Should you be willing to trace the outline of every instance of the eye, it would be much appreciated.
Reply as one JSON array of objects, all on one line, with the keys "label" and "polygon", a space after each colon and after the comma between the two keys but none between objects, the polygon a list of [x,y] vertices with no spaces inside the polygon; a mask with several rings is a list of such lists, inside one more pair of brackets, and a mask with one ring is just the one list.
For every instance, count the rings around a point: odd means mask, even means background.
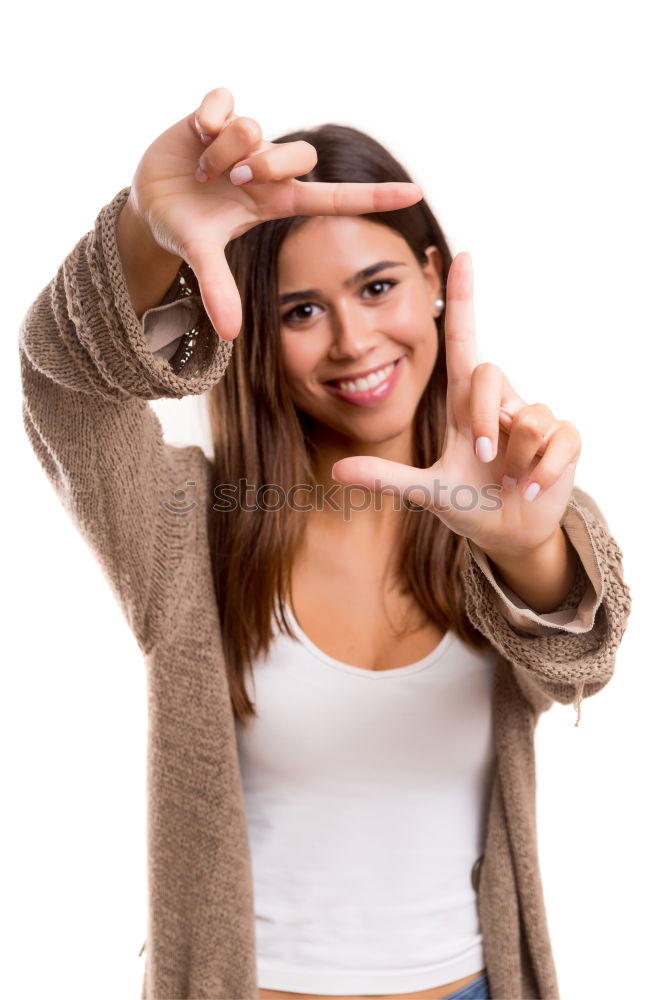
[{"label": "eye", "polygon": [[[379,285],[388,285],[390,288],[399,283],[393,279],[376,279],[363,286],[363,290]],[[374,295],[370,297],[376,298],[379,297]]]},{"label": "eye", "polygon": [[[290,310],[282,316],[282,322],[289,323],[302,323],[312,318],[313,314],[311,312],[300,319],[295,317],[299,310],[318,308],[314,303],[303,303]],[[374,279],[363,286],[361,291],[378,286],[388,286],[388,290],[399,283],[396,279]],[[376,295],[369,296],[374,299],[381,297],[388,292],[382,292]]]}]

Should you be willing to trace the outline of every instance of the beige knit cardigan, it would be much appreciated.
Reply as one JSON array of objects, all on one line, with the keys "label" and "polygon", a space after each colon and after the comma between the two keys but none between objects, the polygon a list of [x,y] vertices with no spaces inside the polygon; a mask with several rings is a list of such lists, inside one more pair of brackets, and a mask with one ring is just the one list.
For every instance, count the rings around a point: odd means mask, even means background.
[{"label": "beige knit cardigan", "polygon": [[[148,826],[148,919],[142,999],[257,998],[253,891],[247,823],[228,685],[225,673],[206,527],[206,511],[214,487],[212,463],[199,447],[166,445],[160,423],[148,400],[204,393],[223,377],[232,355],[232,343],[218,339],[197,295],[168,301],[138,319],[129,298],[116,243],[116,221],[130,191],[126,186],[105,206],[27,311],[19,332],[24,424],[32,448],[63,505],[95,553],[144,656],[147,670],[149,729],[147,770]],[[534,729],[539,715],[554,702],[573,704],[578,725],[581,699],[599,692],[609,681],[630,610],[630,592],[623,580],[621,552],[594,500],[575,486],[561,522],[580,557],[572,592],[553,614],[537,615],[495,576],[483,553],[467,541],[463,573],[467,615],[497,652],[492,708],[496,763],[489,802],[484,851],[472,870],[491,994],[494,998],[559,998],[540,877],[535,822]],[[200,328],[189,360],[177,373],[170,361],[149,350],[147,329],[188,331],[196,321]]]}]

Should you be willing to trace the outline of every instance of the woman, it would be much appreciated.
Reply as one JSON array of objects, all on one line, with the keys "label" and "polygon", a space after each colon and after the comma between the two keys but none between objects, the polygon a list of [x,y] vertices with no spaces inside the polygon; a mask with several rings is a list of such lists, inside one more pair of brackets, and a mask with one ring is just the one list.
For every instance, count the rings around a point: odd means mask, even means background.
[{"label": "woman", "polygon": [[[220,87],[148,147],[128,188],[106,206],[29,310],[20,337],[26,431],[58,495],[97,554],[146,659],[149,688],[149,917],[143,997],[321,997],[446,998],[559,996],[538,869],[534,808],[534,725],[553,700],[576,706],[608,683],[631,606],[618,548],[595,501],[572,484],[581,441],[575,426],[520,398],[496,365],[476,365],[470,257],[451,256],[439,226],[404,170],[380,145],[356,130],[331,125],[266,143],[255,120],[234,115],[232,93]],[[208,392],[215,453],[212,463],[199,448],[167,446],[148,400]]]}]

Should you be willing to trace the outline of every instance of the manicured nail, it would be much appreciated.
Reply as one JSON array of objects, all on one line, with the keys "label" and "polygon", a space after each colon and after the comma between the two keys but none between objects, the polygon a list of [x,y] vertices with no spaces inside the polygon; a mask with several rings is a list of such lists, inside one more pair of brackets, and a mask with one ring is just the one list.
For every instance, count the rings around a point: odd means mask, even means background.
[{"label": "manicured nail", "polygon": [[539,484],[535,482],[531,482],[526,488],[523,492],[523,499],[529,502],[533,501],[539,493],[541,488]]},{"label": "manicured nail", "polygon": [[517,483],[517,479],[506,475],[504,475],[502,481],[502,486],[507,489],[515,487]]},{"label": "manicured nail", "polygon": [[210,144],[214,137],[203,130],[198,120],[195,115],[195,125],[198,133],[202,142],[206,145]]},{"label": "manicured nail", "polygon": [[205,182],[209,180],[209,176],[202,170],[201,166],[198,165],[195,173],[195,177],[198,181]]},{"label": "manicured nail", "polygon": [[483,462],[488,462],[492,460],[492,456],[493,448],[491,439],[487,437],[480,437],[476,439],[476,455],[479,460]]},{"label": "manicured nail", "polygon": [[241,185],[252,180],[253,174],[251,167],[248,165],[243,165],[241,166],[237,166],[230,172],[229,177],[231,182],[236,185]]}]

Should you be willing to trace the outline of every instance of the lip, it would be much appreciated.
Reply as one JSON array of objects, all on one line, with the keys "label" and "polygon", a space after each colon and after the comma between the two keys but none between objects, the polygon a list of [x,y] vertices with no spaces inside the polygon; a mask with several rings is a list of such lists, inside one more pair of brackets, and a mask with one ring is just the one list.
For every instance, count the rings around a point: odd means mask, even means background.
[{"label": "lip", "polygon": [[[403,366],[405,354],[396,360],[395,366],[389,377],[376,386],[367,390],[351,392],[327,383],[323,383],[325,389],[345,401],[360,407],[370,407],[376,405],[385,399],[392,391]],[[380,369],[391,362],[387,362],[379,366]],[[371,371],[379,369],[371,369]]]},{"label": "lip", "polygon": [[[365,377],[374,372],[380,371],[384,367],[397,361],[400,358],[394,358],[381,363],[370,369],[364,371],[341,376],[335,377],[336,381],[344,380],[349,381],[353,381],[359,378]],[[328,385],[328,381],[323,383]]]}]

